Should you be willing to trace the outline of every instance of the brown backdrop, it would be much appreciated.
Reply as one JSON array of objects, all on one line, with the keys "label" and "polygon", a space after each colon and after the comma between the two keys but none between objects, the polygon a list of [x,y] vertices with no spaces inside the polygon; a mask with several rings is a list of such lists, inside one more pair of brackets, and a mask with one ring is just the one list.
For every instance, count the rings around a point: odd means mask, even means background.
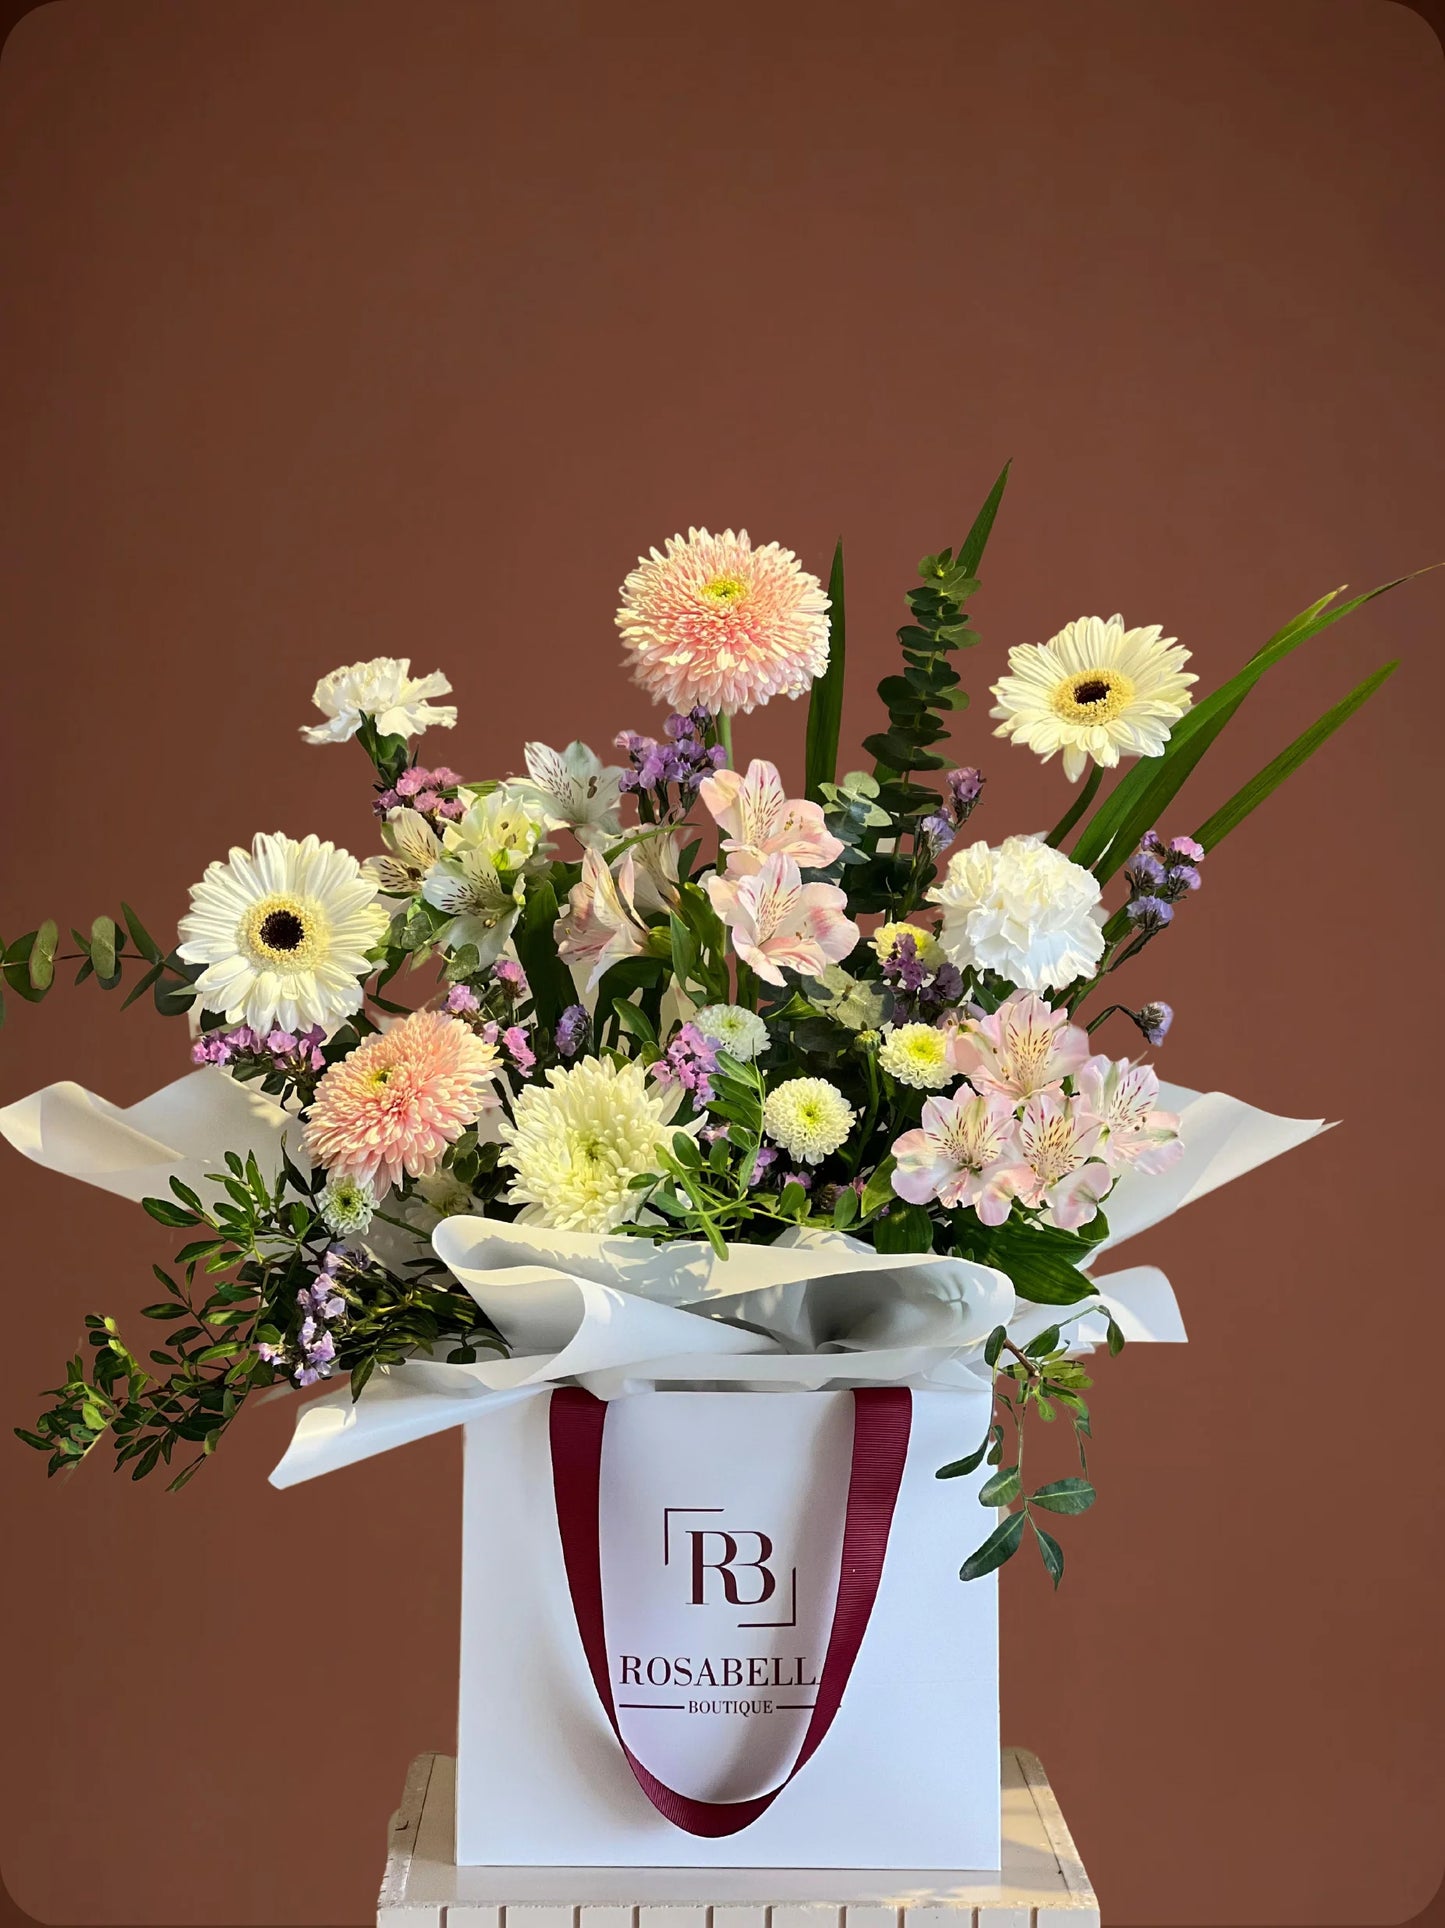
[{"label": "brown backdrop", "polygon": [[[369,845],[360,755],[299,744],[311,682],[334,663],[386,650],[453,676],[463,725],[439,747],[477,774],[514,768],[524,734],[595,742],[648,718],[618,673],[613,590],[639,549],[694,520],[783,538],[821,568],[840,530],[850,545],[851,742],[864,734],[916,556],[959,535],[1004,456],[1017,464],[976,610],[986,639],[965,673],[980,696],[1011,641],[1040,639],[1082,610],[1167,622],[1214,684],[1286,616],[1336,582],[1366,583],[1440,556],[1441,49],[1421,19],[1384,0],[1290,0],[1224,9],[1133,0],[701,7],[354,0],[70,0],[23,21],[0,66],[6,688],[7,932],[131,902],[165,928],[208,859],[263,827]],[[1171,829],[1187,828],[1291,733],[1388,654],[1405,668],[1349,734],[1208,864],[1206,887],[1135,982],[1178,1006],[1168,1074],[1344,1124],[1330,1137],[1139,1243],[1171,1272],[1193,1334],[1188,1354],[1139,1348],[1102,1373],[1096,1404],[1098,1509],[1071,1531],[1063,1595],[1023,1560],[1004,1582],[1006,1734],[1041,1751],[1114,1924],[1366,1924],[1414,1915],[1441,1880],[1437,1239],[1420,1224],[1438,1193],[1437,863],[1442,589],[1429,579],[1320,639],[1248,708]],[[1,1859],[13,1901],[45,1922],[238,1924],[363,1922],[406,1761],[453,1738],[459,1458],[445,1438],[283,1495],[264,1484],[292,1418],[285,1401],[255,1413],[185,1495],[117,1487],[100,1464],[58,1487],[18,1444],[0,1453],[8,1559]],[[93,1307],[134,1314],[167,1241],[135,1209],[6,1159],[0,1169],[9,1242],[0,1413],[24,1422]],[[11,1012],[0,1098],[66,1075],[129,1102],[185,1069],[180,1028],[84,991]],[[1044,823],[1059,810],[1061,780],[988,737],[980,703],[959,749],[989,772],[981,835]],[[801,712],[781,705],[742,726],[742,747],[798,764]]]}]

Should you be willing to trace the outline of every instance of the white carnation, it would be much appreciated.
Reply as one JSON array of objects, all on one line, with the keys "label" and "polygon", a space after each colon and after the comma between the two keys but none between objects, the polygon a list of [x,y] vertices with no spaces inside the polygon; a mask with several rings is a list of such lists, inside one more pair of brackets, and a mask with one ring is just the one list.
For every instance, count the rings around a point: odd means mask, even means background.
[{"label": "white carnation", "polygon": [[433,704],[429,699],[449,693],[452,685],[438,670],[417,678],[410,674],[410,658],[380,657],[335,669],[316,683],[312,702],[329,720],[321,725],[301,726],[304,739],[314,744],[346,741],[359,731],[364,715],[373,717],[379,734],[409,738],[433,726],[452,728],[458,715],[454,706]]},{"label": "white carnation", "polygon": [[1020,988],[1036,991],[1065,988],[1095,971],[1105,949],[1100,883],[1091,873],[1036,837],[1014,836],[994,850],[982,840],[953,856],[944,881],[927,895],[944,909],[940,939],[950,960],[959,967],[991,970]]},{"label": "white carnation", "polygon": [[695,1029],[739,1062],[749,1062],[767,1047],[768,1031],[765,1023],[757,1014],[740,1006],[728,1004],[712,1004],[698,1010],[692,1020]]}]

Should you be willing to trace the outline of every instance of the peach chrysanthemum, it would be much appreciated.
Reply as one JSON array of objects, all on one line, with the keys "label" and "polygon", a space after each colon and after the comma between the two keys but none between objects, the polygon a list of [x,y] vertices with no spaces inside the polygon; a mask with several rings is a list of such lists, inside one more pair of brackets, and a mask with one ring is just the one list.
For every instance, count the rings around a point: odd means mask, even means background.
[{"label": "peach chrysanthemum", "polygon": [[488,1086],[502,1068],[498,1048],[475,1034],[466,1024],[441,1012],[416,1012],[385,1032],[370,1037],[328,1071],[318,1085],[305,1128],[305,1148],[332,1175],[342,1174],[370,1182],[378,1192],[408,1176],[415,1178],[435,1172],[447,1148],[486,1111],[501,1102]]},{"label": "peach chrysanthemum", "polygon": [[713,536],[706,530],[690,529],[687,536],[668,539],[664,555],[653,549],[626,578],[616,619],[636,678],[653,698],[682,713],[699,706],[713,713],[749,712],[779,695],[797,698],[827,666],[829,649],[828,600],[818,579],[804,570],[793,553],[774,543],[754,550],[745,530]]}]

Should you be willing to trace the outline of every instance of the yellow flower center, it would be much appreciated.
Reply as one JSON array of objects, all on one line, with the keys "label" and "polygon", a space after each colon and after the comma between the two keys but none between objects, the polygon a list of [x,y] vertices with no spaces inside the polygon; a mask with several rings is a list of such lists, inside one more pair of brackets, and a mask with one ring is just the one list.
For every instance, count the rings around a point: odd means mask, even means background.
[{"label": "yellow flower center", "polygon": [[743,599],[747,593],[747,585],[737,577],[719,576],[703,585],[701,594],[710,601],[725,607],[733,605]]},{"label": "yellow flower center", "polygon": [[1055,688],[1051,699],[1053,712],[1065,721],[1096,724],[1111,721],[1133,701],[1136,689],[1132,680],[1116,669],[1090,669],[1072,674]]},{"label": "yellow flower center", "polygon": [[255,961],[293,971],[311,970],[327,953],[327,930],[325,920],[316,905],[293,896],[271,895],[251,906],[244,916],[238,934],[239,942]]}]

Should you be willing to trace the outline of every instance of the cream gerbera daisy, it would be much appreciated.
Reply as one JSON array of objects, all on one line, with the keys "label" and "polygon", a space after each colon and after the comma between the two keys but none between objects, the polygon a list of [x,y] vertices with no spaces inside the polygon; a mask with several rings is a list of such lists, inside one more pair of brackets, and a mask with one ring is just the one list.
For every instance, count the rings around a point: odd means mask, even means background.
[{"label": "cream gerbera daisy", "polygon": [[1076,782],[1091,760],[1100,766],[1115,767],[1122,755],[1159,756],[1167,746],[1171,727],[1193,702],[1188,688],[1198,677],[1182,669],[1191,656],[1156,625],[1128,630],[1117,613],[1106,621],[1090,616],[1071,623],[1045,644],[1017,646],[1009,651],[1009,671],[992,689],[999,702],[989,713],[1001,720],[994,734],[1028,745],[1046,761],[1061,750],[1064,774]]},{"label": "cream gerbera daisy", "polygon": [[[519,1219],[548,1228],[604,1233],[637,1216],[647,1194],[630,1186],[633,1178],[658,1170],[658,1154],[670,1144],[674,1133],[671,1121],[682,1100],[683,1087],[664,1088],[648,1078],[646,1065],[585,1057],[570,1068],[548,1070],[547,1084],[524,1087],[515,1100],[515,1122],[504,1120],[498,1126],[503,1145],[498,1161],[514,1173],[506,1198],[522,1207]],[[695,1133],[702,1121],[683,1128]]]},{"label": "cream gerbera daisy", "polygon": [[349,853],[311,835],[298,842],[282,834],[257,834],[250,852],[234,846],[226,862],[214,861],[191,893],[191,910],[179,923],[179,954],[185,961],[205,966],[195,986],[202,1006],[262,1034],[275,1025],[293,1033],[320,1024],[328,1033],[363,1004],[362,981],[370,969],[368,954],[387,928],[387,913],[377,902],[378,884]]}]

